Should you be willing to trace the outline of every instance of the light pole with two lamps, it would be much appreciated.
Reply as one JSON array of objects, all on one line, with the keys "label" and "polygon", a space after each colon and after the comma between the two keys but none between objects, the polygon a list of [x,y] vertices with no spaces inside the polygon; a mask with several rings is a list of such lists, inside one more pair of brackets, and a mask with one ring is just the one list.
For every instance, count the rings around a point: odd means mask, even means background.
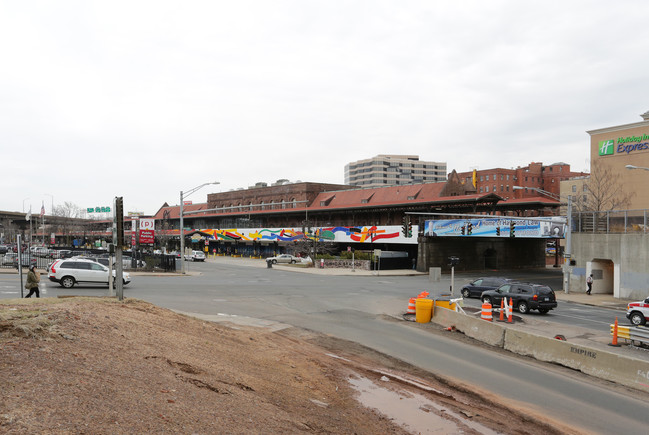
[{"label": "light pole with two lamps", "polygon": [[[568,264],[571,259],[571,230],[572,200],[570,195],[563,197],[563,196],[534,187],[513,186],[513,190],[530,189],[554,199],[561,201],[562,198],[566,198],[567,202],[566,235],[566,245],[564,253],[563,276],[563,290],[567,295],[569,292],[569,273]],[[555,247],[556,250],[559,247]]]},{"label": "light pole with two lamps", "polygon": [[181,265],[181,273],[185,275],[185,269],[184,238],[184,220],[183,216],[184,212],[183,207],[184,198],[192,194],[203,187],[208,185],[219,184],[221,182],[208,182],[191,189],[184,192],[180,190],[180,243]]}]

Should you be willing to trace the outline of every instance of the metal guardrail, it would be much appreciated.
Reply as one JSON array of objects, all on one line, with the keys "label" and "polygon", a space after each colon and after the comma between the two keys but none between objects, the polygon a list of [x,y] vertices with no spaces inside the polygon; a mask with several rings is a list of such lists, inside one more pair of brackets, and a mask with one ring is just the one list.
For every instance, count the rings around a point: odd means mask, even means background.
[{"label": "metal guardrail", "polygon": [[571,229],[573,233],[611,233],[615,234],[634,233],[640,233],[644,234],[649,233],[649,210],[621,210],[599,211],[591,211],[573,212],[572,217],[572,225]]},{"label": "metal guardrail", "polygon": [[[649,345],[649,328],[641,326],[630,327],[628,326],[621,326],[617,325],[617,338],[625,339],[629,341],[633,344],[638,341],[641,345]],[[615,326],[614,324],[610,324],[610,332],[613,336]]]}]

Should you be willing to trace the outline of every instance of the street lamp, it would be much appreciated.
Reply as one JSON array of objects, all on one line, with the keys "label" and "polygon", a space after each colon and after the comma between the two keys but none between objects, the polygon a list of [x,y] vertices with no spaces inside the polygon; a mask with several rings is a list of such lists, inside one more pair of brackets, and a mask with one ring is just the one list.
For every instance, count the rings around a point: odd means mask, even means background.
[{"label": "street lamp", "polygon": [[649,171],[649,168],[645,167],[641,167],[629,164],[624,167],[627,169],[638,169],[645,170]]},{"label": "street lamp", "polygon": [[24,199],[23,198],[23,203],[22,210],[24,214],[25,211],[25,207],[24,205],[26,200],[31,199],[28,197]]},{"label": "street lamp", "polygon": [[183,211],[184,203],[184,198],[192,194],[203,187],[208,185],[217,184],[221,184],[215,181],[203,184],[191,189],[184,192],[180,190],[180,243],[181,265],[181,273],[185,275],[184,240],[184,220],[183,216],[184,210]]},{"label": "street lamp", "polygon": [[564,253],[563,276],[563,288],[565,293],[569,294],[569,271],[567,265],[571,258],[571,232],[572,198],[570,195],[563,197],[560,195],[546,191],[542,189],[534,187],[513,186],[513,190],[530,189],[559,201],[563,198],[567,198],[567,208],[566,231],[566,247]]}]

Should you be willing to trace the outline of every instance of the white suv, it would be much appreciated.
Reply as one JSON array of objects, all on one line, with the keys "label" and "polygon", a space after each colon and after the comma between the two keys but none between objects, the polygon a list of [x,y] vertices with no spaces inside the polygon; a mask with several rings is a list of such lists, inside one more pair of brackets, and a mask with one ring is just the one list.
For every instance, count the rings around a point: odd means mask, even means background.
[{"label": "white suv", "polygon": [[190,255],[185,255],[185,260],[188,261],[205,261],[205,254],[201,251],[194,250]]},{"label": "white suv", "polygon": [[[50,281],[56,282],[66,288],[71,288],[77,283],[99,283],[108,285],[109,277],[109,268],[97,262],[88,259],[78,258],[72,258],[70,259],[60,259],[51,264],[48,271],[48,277]],[[123,285],[129,284],[131,280],[129,273],[123,273]],[[113,278],[117,274],[113,269]]]},{"label": "white suv", "polygon": [[631,322],[634,326],[640,325],[644,325],[649,317],[649,298],[646,298],[644,301],[628,303],[626,316]]}]

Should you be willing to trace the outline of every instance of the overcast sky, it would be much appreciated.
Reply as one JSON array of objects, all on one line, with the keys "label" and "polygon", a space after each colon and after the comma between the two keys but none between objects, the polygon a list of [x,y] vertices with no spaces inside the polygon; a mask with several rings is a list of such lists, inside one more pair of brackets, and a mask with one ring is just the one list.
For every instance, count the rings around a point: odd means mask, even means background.
[{"label": "overcast sky", "polygon": [[448,171],[523,166],[533,161],[549,164],[564,161],[577,171],[588,170],[589,142],[588,130],[641,121],[639,114],[649,110],[649,2],[645,1],[344,1],[86,1],[0,1],[0,166],[2,173],[0,210],[39,212],[43,201],[48,214],[53,205],[69,202],[82,208],[111,205],[114,196],[124,196],[125,210],[154,214],[164,202],[179,204],[179,193],[213,180],[221,185],[204,187],[187,199],[204,203],[207,194],[279,180],[344,183],[344,164],[380,154],[417,154],[421,160],[447,162]]}]

